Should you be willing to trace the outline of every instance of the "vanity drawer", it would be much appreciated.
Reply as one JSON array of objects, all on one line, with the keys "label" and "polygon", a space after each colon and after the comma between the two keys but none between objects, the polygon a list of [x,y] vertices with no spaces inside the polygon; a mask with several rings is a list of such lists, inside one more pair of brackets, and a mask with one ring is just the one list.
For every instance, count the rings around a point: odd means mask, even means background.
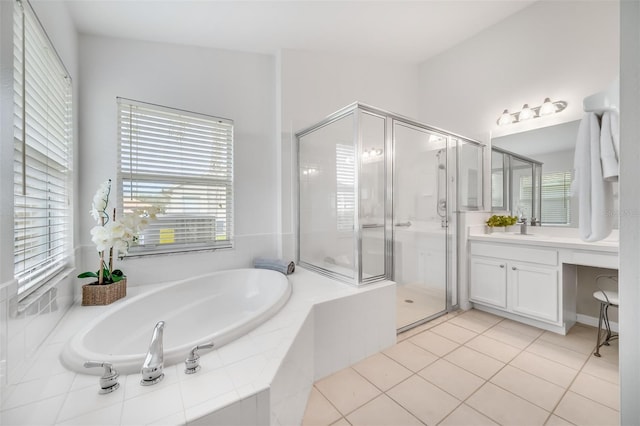
[{"label": "vanity drawer", "polygon": [[498,244],[473,241],[471,243],[471,254],[476,255],[490,257],[494,257],[507,260],[513,260],[554,266],[558,266],[558,251],[554,249],[526,247],[508,244]]}]

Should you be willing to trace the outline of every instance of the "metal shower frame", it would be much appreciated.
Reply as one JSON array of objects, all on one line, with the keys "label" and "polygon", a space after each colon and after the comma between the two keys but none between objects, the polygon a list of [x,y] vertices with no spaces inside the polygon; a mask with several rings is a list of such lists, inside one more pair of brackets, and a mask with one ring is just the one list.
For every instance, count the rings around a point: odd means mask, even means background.
[{"label": "metal shower frame", "polygon": [[[359,102],[355,102],[327,116],[322,120],[296,133],[296,205],[297,209],[296,220],[296,260],[299,265],[329,277],[356,286],[364,285],[383,280],[393,280],[394,276],[393,197],[393,184],[395,178],[393,160],[394,123],[399,122],[425,131],[438,133],[446,137],[446,155],[447,169],[452,166],[449,162],[448,150],[454,142],[456,151],[455,176],[459,173],[460,152],[462,144],[458,140],[475,145],[481,148],[483,163],[485,154],[484,149],[486,145],[478,141],[435,127],[424,124],[410,118],[381,109]],[[355,174],[355,180],[354,184],[357,191],[355,195],[354,234],[355,241],[354,254],[354,262],[355,278],[350,278],[338,273],[304,261],[300,259],[300,151],[300,139],[305,136],[321,128],[331,124],[347,116],[354,113],[353,128],[354,145],[356,149]],[[362,130],[360,125],[362,112],[384,119],[385,134],[384,151],[384,206],[385,210],[384,219],[384,257],[385,261],[384,274],[363,278],[362,261],[362,233],[360,204],[361,190],[359,183],[361,168],[360,160],[362,156],[363,149]],[[450,265],[447,265],[447,293],[448,305],[451,300]],[[448,217],[459,210],[451,211],[448,202],[447,209]],[[449,189],[449,183],[447,178],[445,189],[448,199]],[[481,173],[483,193],[485,174]],[[457,186],[459,180],[456,180],[456,199],[458,196]],[[446,241],[448,253],[449,237]],[[459,229],[454,229],[456,237]],[[455,263],[458,257],[455,252]],[[457,219],[454,226],[457,228]]]}]

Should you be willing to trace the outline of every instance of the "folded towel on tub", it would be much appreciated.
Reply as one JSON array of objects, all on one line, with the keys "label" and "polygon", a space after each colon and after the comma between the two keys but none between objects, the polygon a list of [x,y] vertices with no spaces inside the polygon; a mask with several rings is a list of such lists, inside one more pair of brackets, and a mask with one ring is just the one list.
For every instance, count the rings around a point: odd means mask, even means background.
[{"label": "folded towel on tub", "polygon": [[292,274],[295,270],[295,263],[292,261],[287,261],[280,259],[258,257],[254,259],[254,267],[260,269],[268,269],[280,272],[286,275]]}]

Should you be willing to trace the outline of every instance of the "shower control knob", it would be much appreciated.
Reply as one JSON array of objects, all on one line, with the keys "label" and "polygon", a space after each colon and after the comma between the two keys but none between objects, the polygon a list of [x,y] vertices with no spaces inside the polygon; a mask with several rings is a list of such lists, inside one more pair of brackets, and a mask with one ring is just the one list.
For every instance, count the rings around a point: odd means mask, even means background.
[{"label": "shower control knob", "polygon": [[505,266],[506,265],[502,264],[501,263],[500,268],[504,268]]},{"label": "shower control knob", "polygon": [[118,378],[119,374],[112,364],[108,362],[86,361],[83,366],[87,368],[100,367],[104,367],[104,373],[99,382],[100,386],[99,394],[105,394],[110,393],[114,391],[119,388]]},{"label": "shower control knob", "polygon": [[197,372],[200,368],[199,361],[200,357],[197,350],[205,349],[209,349],[214,347],[214,342],[210,342],[204,344],[193,347],[190,352],[189,355],[185,361],[185,374],[193,374]]}]

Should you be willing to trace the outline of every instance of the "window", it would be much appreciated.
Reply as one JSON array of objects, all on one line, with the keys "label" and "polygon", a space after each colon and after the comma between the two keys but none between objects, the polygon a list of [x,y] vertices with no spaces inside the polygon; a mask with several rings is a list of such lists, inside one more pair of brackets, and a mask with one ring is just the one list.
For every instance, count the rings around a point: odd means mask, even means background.
[{"label": "window", "polygon": [[72,115],[71,80],[55,50],[30,6],[27,2],[15,1],[14,6],[14,274],[18,282],[18,293],[23,295],[45,283],[64,268],[69,262],[71,250],[71,208],[70,204],[72,152]]},{"label": "window", "polygon": [[572,176],[570,171],[562,171],[560,172],[546,173],[542,175],[542,215],[541,219],[543,224],[570,224],[570,189]]},{"label": "window", "polygon": [[355,204],[355,151],[353,146],[350,145],[336,144],[336,200],[337,222],[337,230],[341,232],[353,232],[354,228]]},{"label": "window", "polygon": [[156,221],[152,221],[129,252],[129,256],[232,247],[233,231],[233,121],[210,116],[126,99],[118,98],[119,171],[118,176],[119,198],[118,203],[120,210],[126,212],[152,205],[160,208],[162,212]]}]

